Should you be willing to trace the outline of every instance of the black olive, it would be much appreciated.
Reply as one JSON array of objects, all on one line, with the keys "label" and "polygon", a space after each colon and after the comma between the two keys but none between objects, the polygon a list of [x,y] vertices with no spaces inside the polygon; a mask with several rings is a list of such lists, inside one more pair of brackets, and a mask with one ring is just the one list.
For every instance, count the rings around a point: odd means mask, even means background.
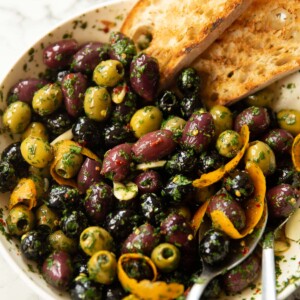
[{"label": "black olive", "polygon": [[61,84],[63,79],[66,75],[70,74],[70,71],[68,70],[62,70],[61,72],[60,70],[57,74],[57,78],[56,82],[60,84]]},{"label": "black olive", "polygon": [[197,92],[192,94],[187,96],[183,98],[180,102],[180,110],[181,114],[185,119],[189,119],[192,114],[197,110],[204,107],[201,99]]},{"label": "black olive", "polygon": [[67,237],[74,238],[78,238],[81,233],[88,225],[88,220],[84,213],[81,211],[73,211],[71,212],[66,212],[66,214],[62,217],[60,227],[61,225],[61,229]]},{"label": "black olive", "polygon": [[122,299],[126,296],[126,292],[125,291],[121,285],[121,284],[117,282],[111,285],[108,285],[106,290],[104,294],[105,297],[103,298],[106,300],[117,300]]},{"label": "black olive", "polygon": [[2,161],[4,160],[0,161],[0,192],[4,193],[5,192],[12,191],[17,184],[17,180],[16,172],[12,164],[6,161]]},{"label": "black olive", "polygon": [[171,115],[175,115],[178,114],[179,108],[179,100],[178,100],[176,95],[172,91],[166,90],[160,95],[157,101],[157,105],[166,117]]},{"label": "black olive", "polygon": [[230,243],[229,239],[224,233],[212,229],[212,230],[207,231],[204,236],[200,243],[199,250],[200,250],[200,254],[204,262],[208,263],[206,264],[214,265],[224,260],[228,254],[229,253],[229,249]]},{"label": "black olive", "polygon": [[88,275],[88,267],[87,265],[89,257],[84,254],[82,252],[78,252],[73,259],[74,272],[75,276],[82,274]]},{"label": "black olive", "polygon": [[128,277],[136,279],[138,281],[145,279],[147,279],[152,280],[153,276],[153,272],[151,267],[147,264],[145,260],[131,259],[133,260],[126,260],[123,265],[124,270],[128,276]]},{"label": "black olive", "polygon": [[201,80],[195,69],[191,68],[187,68],[182,70],[177,80],[177,86],[181,92],[185,95],[190,95],[198,91],[200,87]]},{"label": "black olive", "polygon": [[43,120],[49,133],[51,137],[49,138],[53,139],[58,136],[62,134],[71,128],[73,123],[70,117],[66,112],[62,111],[57,111],[52,114],[47,116],[43,118]]},{"label": "black olive", "polygon": [[103,298],[102,295],[102,290],[99,284],[96,283],[90,279],[86,276],[81,274],[80,276],[79,276],[72,282],[70,290],[70,295],[72,300],[100,300]]},{"label": "black olive", "polygon": [[164,211],[163,203],[161,198],[154,193],[144,193],[140,198],[141,211],[143,216],[152,224],[157,224],[157,225],[166,217]]},{"label": "black olive", "polygon": [[199,157],[199,171],[202,173],[208,173],[217,169],[222,166],[225,162],[224,157],[219,154],[216,150],[213,149],[205,152],[202,152]]}]

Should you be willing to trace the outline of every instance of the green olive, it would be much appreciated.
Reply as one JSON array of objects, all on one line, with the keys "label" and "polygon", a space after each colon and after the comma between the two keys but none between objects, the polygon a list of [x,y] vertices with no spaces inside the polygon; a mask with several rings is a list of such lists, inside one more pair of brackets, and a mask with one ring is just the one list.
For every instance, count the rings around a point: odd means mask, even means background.
[{"label": "green olive", "polygon": [[116,60],[106,60],[101,62],[95,67],[95,68],[93,72],[93,79],[96,84],[100,86],[110,87],[114,87],[116,85],[123,79],[124,75],[124,68],[121,62]]},{"label": "green olive", "polygon": [[248,161],[249,162],[253,162],[257,164],[261,169],[264,174],[265,175],[269,175],[273,173],[275,171],[276,167],[276,163],[275,156],[272,150],[266,143],[259,141],[255,141],[251,143],[246,151],[244,158],[246,165]]},{"label": "green olive", "polygon": [[300,111],[290,109],[284,109],[286,110],[282,110],[277,113],[277,120],[280,128],[284,129],[288,131],[293,135],[295,136],[300,133]]},{"label": "green olive", "polygon": [[77,250],[77,241],[74,239],[68,237],[64,234],[62,230],[58,230],[50,234],[48,239],[49,241],[49,243],[53,250],[57,250],[59,251],[61,250],[70,253],[75,253]]},{"label": "green olive", "polygon": [[269,88],[265,88],[265,89],[259,91],[249,96],[245,99],[246,103],[250,106],[267,107],[271,107],[272,103],[274,99],[274,94],[273,90]]},{"label": "green olive", "polygon": [[178,248],[172,244],[168,243],[163,243],[161,244],[160,244],[154,248],[151,254],[151,259],[159,270],[163,272],[170,272],[176,269],[178,266],[180,259],[180,252]]},{"label": "green olive", "polygon": [[61,89],[59,85],[55,83],[50,83],[44,86],[35,93],[33,97],[32,104],[33,110],[38,114],[42,116],[45,116],[50,114],[57,110],[60,106],[62,102],[63,98],[63,94]]},{"label": "green olive", "polygon": [[159,129],[161,125],[163,116],[162,113],[157,107],[153,106],[145,106],[135,112],[130,121],[130,125],[136,137],[139,138],[147,133],[154,131]]},{"label": "green olive", "polygon": [[84,110],[87,117],[93,120],[98,121],[102,121],[106,120],[109,116],[111,111],[112,104],[110,95],[106,88],[102,87],[90,87],[86,90],[84,100]]},{"label": "green olive", "polygon": [[44,204],[37,208],[36,213],[37,226],[47,226],[52,232],[59,224],[59,218],[57,214],[46,205]]},{"label": "green olive", "polygon": [[232,129],[233,123],[233,118],[232,113],[228,107],[220,105],[216,105],[211,108],[209,112],[210,112],[213,118],[215,127],[215,132],[216,130],[215,136],[218,137],[223,131]]},{"label": "green olive", "polygon": [[55,170],[58,175],[64,178],[68,179],[73,177],[77,174],[80,169],[83,162],[83,156],[81,153],[77,153],[73,151],[69,151],[69,152],[64,153],[61,158],[57,162],[55,166]]},{"label": "green olive", "polygon": [[216,143],[216,148],[220,155],[221,155],[228,158],[233,158],[243,146],[241,136],[236,131],[230,130],[224,130],[218,137]]},{"label": "green olive", "polygon": [[35,175],[39,176],[43,178],[51,178],[50,170],[50,166],[49,165],[43,168],[37,168],[31,165],[28,170],[30,175]]},{"label": "green olive", "polygon": [[88,269],[89,277],[93,280],[99,283],[107,285],[111,284],[114,280],[116,276],[117,266],[117,264],[115,254],[106,250],[102,250],[97,252],[92,255],[88,262]]},{"label": "green olive", "polygon": [[96,226],[92,226],[88,227],[81,233],[80,238],[80,245],[82,249],[86,254],[91,256],[92,255],[97,252],[101,250],[111,250],[113,245],[113,239],[109,232],[108,232],[103,228]]},{"label": "green olive", "polygon": [[39,122],[31,122],[25,131],[22,135],[22,140],[30,136],[37,137],[38,137],[44,140],[48,141],[48,137],[47,130],[44,124]]},{"label": "green olive", "polygon": [[3,115],[3,123],[4,127],[9,129],[10,132],[15,133],[23,133],[29,124],[31,119],[31,110],[28,104],[20,101],[16,101],[8,106]]},{"label": "green olive", "polygon": [[14,235],[21,236],[25,233],[33,229],[35,221],[34,213],[30,210],[29,210],[27,206],[22,204],[18,204],[11,209],[6,220],[8,230],[10,234]]},{"label": "green olive", "polygon": [[21,146],[21,153],[26,162],[27,162],[31,165],[38,168],[43,168],[45,167],[51,162],[53,158],[53,154],[52,149],[49,143],[46,141],[40,138],[30,136],[28,137],[22,141]]},{"label": "green olive", "polygon": [[176,116],[172,116],[165,121],[163,122],[161,127],[162,129],[166,129],[172,131],[174,134],[174,136],[181,136],[182,134],[182,132],[186,123],[186,121],[185,120],[181,118]]}]

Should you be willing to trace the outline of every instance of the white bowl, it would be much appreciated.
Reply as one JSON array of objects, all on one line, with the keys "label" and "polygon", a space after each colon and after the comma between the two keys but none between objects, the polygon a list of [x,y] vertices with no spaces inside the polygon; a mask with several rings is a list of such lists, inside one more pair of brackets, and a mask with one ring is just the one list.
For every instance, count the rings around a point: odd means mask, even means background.
[{"label": "white bowl", "polygon": [[[94,40],[107,41],[109,33],[105,29],[118,30],[124,18],[136,0],[123,1],[110,1],[96,8],[88,10],[80,15],[70,19],[58,26],[48,33],[30,48],[34,49],[33,59],[28,53],[29,48],[25,53],[16,63],[7,75],[2,81],[0,88],[0,108],[2,111],[5,107],[5,98],[10,88],[19,80],[30,77],[38,77],[39,73],[45,70],[42,60],[42,46],[61,39],[66,33],[82,43]],[[45,282],[40,274],[32,269],[33,264],[22,257],[18,248],[14,242],[10,241],[2,234],[0,234],[0,250],[1,254],[12,267],[31,288],[44,299],[69,299],[68,295],[60,292],[52,288]],[[289,250],[285,252],[278,266],[282,273],[277,277],[278,283],[278,290],[279,294],[278,299],[284,299],[290,295],[300,284],[300,271],[299,267],[300,259],[300,247],[298,243],[292,242]],[[260,280],[257,280],[256,284],[250,288],[235,296],[224,296],[220,299],[255,299],[257,300],[261,298],[261,289]],[[6,219],[7,211],[8,195],[1,195],[0,208],[3,214],[0,218]],[[3,133],[0,137],[0,152],[9,144],[13,141],[11,136]],[[296,76],[296,85],[300,86],[299,76]],[[18,136],[12,138],[17,141]],[[87,26],[80,26],[83,24]]]}]

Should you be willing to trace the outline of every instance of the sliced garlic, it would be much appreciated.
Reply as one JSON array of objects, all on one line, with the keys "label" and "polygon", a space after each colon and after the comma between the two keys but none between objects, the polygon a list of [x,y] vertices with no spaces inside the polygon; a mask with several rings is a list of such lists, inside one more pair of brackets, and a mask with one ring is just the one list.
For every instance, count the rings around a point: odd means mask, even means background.
[{"label": "sliced garlic", "polygon": [[130,200],[137,196],[138,192],[138,187],[135,183],[131,182],[129,182],[125,184],[118,182],[113,182],[113,193],[115,197],[119,200]]},{"label": "sliced garlic", "polygon": [[300,239],[300,208],[298,208],[289,219],[286,224],[285,227],[285,234],[288,239],[298,242]]}]

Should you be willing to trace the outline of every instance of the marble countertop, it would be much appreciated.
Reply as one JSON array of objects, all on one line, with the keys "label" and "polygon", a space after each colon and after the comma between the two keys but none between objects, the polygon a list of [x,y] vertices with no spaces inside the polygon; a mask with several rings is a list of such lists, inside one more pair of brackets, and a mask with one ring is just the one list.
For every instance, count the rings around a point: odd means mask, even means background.
[{"label": "marble countertop", "polygon": [[[56,24],[65,19],[80,12],[81,11],[105,1],[105,0],[42,0],[0,0],[0,78],[2,78],[9,70],[18,57],[34,42],[43,35]],[[1,300],[16,299],[29,300],[42,300],[39,296],[34,293],[18,276],[11,268],[4,259],[0,255],[0,296]],[[300,291],[287,299],[289,300],[300,299]]]}]

